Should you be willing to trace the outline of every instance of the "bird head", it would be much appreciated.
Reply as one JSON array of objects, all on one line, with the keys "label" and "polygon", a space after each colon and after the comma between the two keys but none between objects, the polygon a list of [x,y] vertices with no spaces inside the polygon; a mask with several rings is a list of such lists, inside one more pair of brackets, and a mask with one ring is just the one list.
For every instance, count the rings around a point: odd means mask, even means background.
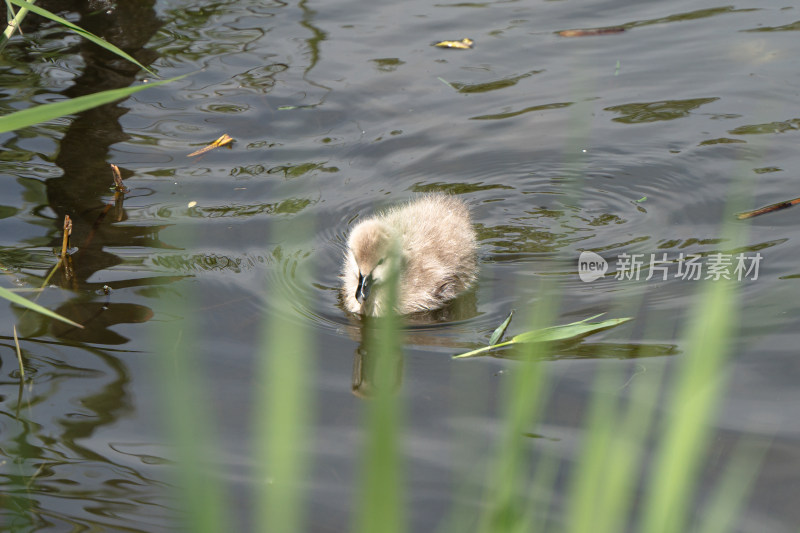
[{"label": "bird head", "polygon": [[380,309],[386,304],[385,300],[388,296],[387,283],[394,273],[393,266],[398,262],[393,260],[396,238],[386,224],[376,220],[369,220],[355,227],[348,240],[348,258],[346,270],[343,274],[351,293],[343,295],[349,301],[351,310],[358,308],[363,314],[380,314]]}]

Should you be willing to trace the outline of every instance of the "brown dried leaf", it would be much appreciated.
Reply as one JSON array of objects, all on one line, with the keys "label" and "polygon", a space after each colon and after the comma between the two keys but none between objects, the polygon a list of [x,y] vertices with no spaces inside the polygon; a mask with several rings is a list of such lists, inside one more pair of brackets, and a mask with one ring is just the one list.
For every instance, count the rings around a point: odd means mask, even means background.
[{"label": "brown dried leaf", "polygon": [[212,143],[207,146],[192,153],[187,155],[187,157],[191,157],[203,154],[215,148],[224,146],[233,142],[235,140],[227,134],[224,134]]}]

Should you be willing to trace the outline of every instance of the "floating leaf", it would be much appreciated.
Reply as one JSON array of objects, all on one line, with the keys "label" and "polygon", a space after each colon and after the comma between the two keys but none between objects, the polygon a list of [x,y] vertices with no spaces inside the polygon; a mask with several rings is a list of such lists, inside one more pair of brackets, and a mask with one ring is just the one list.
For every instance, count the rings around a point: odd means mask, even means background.
[{"label": "floating leaf", "polygon": [[635,201],[638,203],[641,203],[646,201],[647,200],[647,196],[644,196],[639,199]]},{"label": "floating leaf", "polygon": [[447,40],[434,43],[433,46],[442,48],[455,49],[471,49],[474,44],[474,40],[467,38],[457,41]]},{"label": "floating leaf", "polygon": [[599,314],[581,321],[561,326],[555,326],[527,332],[514,336],[511,340],[516,343],[548,342],[568,339],[581,336],[604,328],[611,327],[630,320],[630,318],[612,319],[598,323],[587,322],[602,315]]},{"label": "floating leaf", "polygon": [[25,307],[39,313],[64,322],[79,328],[84,328],[81,325],[50,310],[0,286],[0,298],[4,298],[12,303]]},{"label": "floating leaf", "polygon": [[593,333],[619,325],[632,319],[631,317],[612,319],[596,323],[588,322],[602,315],[598,314],[581,321],[559,326],[555,326],[526,332],[515,336],[508,341],[497,344],[494,344],[454,356],[454,358],[468,358],[482,355],[496,348],[517,344],[560,341],[578,338]]},{"label": "floating leaf", "polygon": [[235,140],[228,135],[229,134],[224,134],[212,143],[207,146],[192,153],[187,155],[187,157],[191,157],[195,156],[200,155],[218,147],[221,147],[231,143]]},{"label": "floating leaf", "polygon": [[493,345],[497,344],[504,334],[510,323],[512,319],[514,311],[512,310],[508,316],[503,322],[493,333],[490,339],[489,345]]}]

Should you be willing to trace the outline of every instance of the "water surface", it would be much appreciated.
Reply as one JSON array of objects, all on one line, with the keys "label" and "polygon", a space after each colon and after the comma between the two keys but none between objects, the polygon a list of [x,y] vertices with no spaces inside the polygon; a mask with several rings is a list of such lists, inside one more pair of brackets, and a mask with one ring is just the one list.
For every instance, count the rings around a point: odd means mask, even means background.
[{"label": "water surface", "polygon": [[[372,2],[226,2],[203,6],[172,0],[89,10],[66,1],[48,6],[127,50],[164,77],[193,73],[183,80],[138,93],[125,101],[0,137],[0,283],[5,287],[39,287],[54,264],[64,214],[74,218],[74,276],[57,273],[38,302],[84,323],[85,331],[69,329],[7,305],[0,305],[3,341],[0,440],[3,523],[20,530],[167,530],[181,523],[164,401],[176,377],[164,374],[170,351],[158,342],[163,329],[184,328],[195,336],[191,381],[203,392],[196,411],[216,443],[207,466],[220,485],[233,491],[228,503],[240,527],[251,529],[255,475],[252,422],[262,323],[278,313],[313,331],[313,468],[306,482],[309,530],[344,531],[352,525],[362,444],[364,399],[352,392],[354,364],[359,369],[360,327],[337,306],[339,261],[349,227],[375,210],[432,190],[458,194],[471,205],[480,243],[481,281],[452,314],[413,328],[406,339],[399,392],[407,416],[402,446],[411,531],[431,531],[459,504],[478,512],[483,478],[475,474],[469,497],[460,496],[462,458],[489,454],[502,422],[499,398],[519,363],[502,359],[450,360],[466,346],[484,342],[511,309],[526,310],[550,300],[537,289],[545,278],[562,298],[557,321],[566,323],[599,313],[636,318],[632,323],[573,345],[546,362],[553,384],[543,423],[531,428],[531,455],[543,449],[572,465],[579,455],[585,416],[598,369],[611,365],[628,374],[669,372],[686,353],[682,339],[701,283],[678,279],[580,281],[576,262],[581,250],[594,250],[613,262],[621,254],[762,254],[758,279],[735,283],[739,302],[725,395],[699,494],[706,494],[733,442],[752,436],[770,443],[753,495],[738,519],[736,531],[795,532],[800,517],[792,496],[800,462],[800,441],[795,287],[800,257],[791,241],[798,211],[790,209],[739,223],[729,215],[731,192],[744,190],[745,210],[798,196],[794,187],[800,119],[797,112],[797,7],[679,1],[655,3],[597,2],[376,3]],[[0,106],[4,112],[135,83],[149,77],[59,29],[30,19],[24,37],[14,37],[0,61]],[[113,197],[109,163],[120,165],[129,192],[121,209],[104,210]],[[560,37],[560,29],[623,27],[622,33],[576,38]],[[21,388],[10,327],[18,324],[28,379]],[[186,155],[227,132],[235,144],[191,159]],[[435,49],[433,41],[474,38],[473,50]],[[567,491],[560,481],[553,497],[555,510],[563,506]],[[738,242],[722,233],[722,220],[732,222]],[[289,238],[287,227],[305,231],[300,240]],[[511,332],[526,327],[519,317]],[[197,322],[188,326],[187,307]]]}]

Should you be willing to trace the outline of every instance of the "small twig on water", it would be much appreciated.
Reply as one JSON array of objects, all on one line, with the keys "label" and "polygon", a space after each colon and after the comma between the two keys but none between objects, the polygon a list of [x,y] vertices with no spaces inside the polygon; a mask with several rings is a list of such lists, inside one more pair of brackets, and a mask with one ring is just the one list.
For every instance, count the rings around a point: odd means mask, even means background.
[{"label": "small twig on water", "polygon": [[121,173],[117,165],[111,164],[112,173],[114,181],[115,187],[115,192],[124,194],[129,192],[129,190],[124,184],[122,180]]},{"label": "small twig on water", "polygon": [[62,245],[61,256],[62,261],[65,261],[66,259],[69,246],[69,238],[71,234],[72,230],[72,222],[69,215],[65,215],[64,221]]},{"label": "small twig on water", "polygon": [[800,203],[800,197],[793,199],[768,205],[764,207],[751,211],[741,213],[737,215],[737,219],[746,219],[771,212],[785,209]]},{"label": "small twig on water", "polygon": [[[131,191],[123,183],[121,173],[118,166],[111,164],[112,173],[115,185],[114,203],[115,211],[115,219],[119,223],[122,219],[124,195]],[[103,213],[107,212],[108,208]]]},{"label": "small twig on water", "polygon": [[560,31],[556,33],[563,37],[578,37],[595,36],[613,34],[621,33],[625,31],[625,27],[608,27],[606,28],[574,29]]}]

